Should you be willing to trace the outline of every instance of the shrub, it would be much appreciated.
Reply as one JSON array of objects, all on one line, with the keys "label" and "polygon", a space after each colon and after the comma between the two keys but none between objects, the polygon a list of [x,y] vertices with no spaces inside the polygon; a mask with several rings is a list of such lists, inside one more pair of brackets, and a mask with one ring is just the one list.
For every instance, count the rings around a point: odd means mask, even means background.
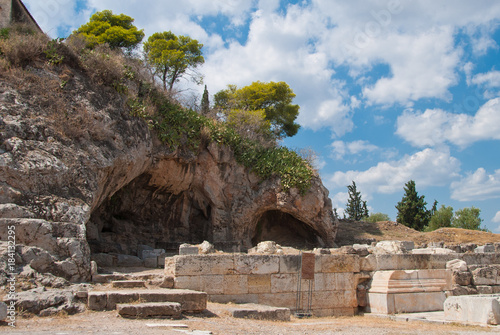
[{"label": "shrub", "polygon": [[26,29],[22,26],[14,26],[5,36],[5,31],[2,37],[7,36],[7,38],[0,39],[0,49],[4,57],[9,61],[11,65],[16,66],[24,67],[30,63],[43,56],[43,52],[47,49],[47,44],[50,40],[46,35]]}]

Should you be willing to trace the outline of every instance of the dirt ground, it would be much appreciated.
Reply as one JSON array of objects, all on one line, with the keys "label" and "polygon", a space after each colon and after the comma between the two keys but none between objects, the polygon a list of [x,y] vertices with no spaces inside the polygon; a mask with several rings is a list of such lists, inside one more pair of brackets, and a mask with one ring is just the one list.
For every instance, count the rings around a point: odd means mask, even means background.
[{"label": "dirt ground", "polygon": [[[500,333],[500,328],[494,327],[485,327],[435,324],[419,322],[394,321],[370,316],[365,316],[330,318],[305,318],[301,319],[293,317],[290,322],[275,322],[232,318],[227,310],[235,305],[228,305],[209,303],[207,311],[201,315],[193,315],[187,316],[180,320],[159,319],[137,320],[118,317],[116,312],[87,312],[72,316],[60,316],[49,318],[32,317],[28,318],[19,318],[16,322],[17,327],[13,329],[6,325],[0,326],[0,333],[11,334],[48,334],[53,335],[76,334],[123,334],[138,335],[149,334],[154,335],[158,334],[177,335],[184,333],[202,335],[206,334],[223,335],[255,335],[260,334],[271,335],[280,334],[293,335],[306,334],[310,335],[347,334],[359,335],[404,334],[473,334]],[[186,328],[177,328],[172,325],[184,325]]]},{"label": "dirt ground", "polygon": [[458,244],[475,243],[479,245],[490,243],[500,242],[500,234],[495,234],[487,232],[454,228],[442,228],[432,232],[420,232],[392,221],[384,221],[373,223],[358,221],[341,220],[338,227],[337,237],[335,242],[340,246],[347,245],[351,245],[355,243],[370,243],[374,241],[391,240],[410,241],[414,241],[417,246],[434,242],[445,242],[445,244]]}]

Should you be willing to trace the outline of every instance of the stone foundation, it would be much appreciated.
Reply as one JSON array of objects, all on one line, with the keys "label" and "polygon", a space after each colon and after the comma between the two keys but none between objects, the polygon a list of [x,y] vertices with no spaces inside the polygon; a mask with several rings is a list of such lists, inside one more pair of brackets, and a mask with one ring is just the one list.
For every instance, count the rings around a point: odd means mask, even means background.
[{"label": "stone foundation", "polygon": [[[387,314],[406,312],[418,312],[443,310],[443,303],[448,296],[477,293],[478,289],[495,291],[498,285],[498,268],[493,264],[500,264],[500,254],[493,253],[475,254],[414,254],[403,253],[399,254],[370,254],[365,257],[353,254],[315,254],[314,277],[311,283],[312,291],[311,311],[314,316],[326,316],[355,315],[360,307],[365,311]],[[250,303],[289,308],[294,313],[297,308],[297,293],[301,259],[300,255],[209,254],[203,255],[177,256],[166,258],[165,267],[166,274],[174,277],[174,288],[187,289],[206,292],[210,301],[222,303]],[[466,271],[446,270],[447,262],[457,259],[465,261],[468,267]],[[298,310],[305,309],[309,281],[301,280],[301,305]]]}]

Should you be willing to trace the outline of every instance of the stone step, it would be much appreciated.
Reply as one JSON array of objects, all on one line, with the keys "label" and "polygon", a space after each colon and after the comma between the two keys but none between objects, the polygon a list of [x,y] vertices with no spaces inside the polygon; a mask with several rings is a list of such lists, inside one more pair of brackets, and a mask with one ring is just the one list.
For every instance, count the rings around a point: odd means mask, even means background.
[{"label": "stone step", "polygon": [[111,283],[113,288],[144,288],[146,287],[145,283],[146,285],[145,281],[137,280],[121,280],[117,281],[112,281]]},{"label": "stone step", "polygon": [[136,280],[141,280],[145,281],[150,280],[156,280],[160,277],[163,277],[163,275],[155,274],[139,274],[119,273],[114,273],[110,274],[97,274],[92,276],[92,281],[96,283],[110,283],[113,281]]},{"label": "stone step", "polygon": [[150,303],[127,304],[117,304],[117,310],[119,315],[126,318],[140,318],[161,317],[180,318],[182,313],[181,304],[176,302],[148,302]]},{"label": "stone step", "polygon": [[232,316],[236,318],[244,318],[261,320],[282,321],[290,321],[291,312],[289,308],[275,307],[268,306],[264,305],[254,304],[242,304],[237,306],[239,307],[229,309]]},{"label": "stone step", "polygon": [[181,310],[184,312],[201,312],[205,310],[207,306],[207,293],[189,290],[169,289],[129,289],[125,290],[101,291],[88,291],[88,308],[95,311],[112,310],[116,309],[116,305],[124,303],[167,302],[176,302],[181,304]]}]

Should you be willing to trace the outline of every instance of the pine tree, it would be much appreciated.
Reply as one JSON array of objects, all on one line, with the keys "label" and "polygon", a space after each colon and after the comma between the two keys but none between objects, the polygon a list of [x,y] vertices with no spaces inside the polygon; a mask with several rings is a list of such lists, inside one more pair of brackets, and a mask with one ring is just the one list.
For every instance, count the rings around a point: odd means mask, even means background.
[{"label": "pine tree", "polygon": [[397,218],[397,222],[419,231],[421,231],[428,225],[430,217],[430,212],[426,208],[425,196],[418,196],[415,187],[415,182],[411,180],[405,184],[405,194],[402,199],[397,205],[396,208],[398,211]]},{"label": "pine tree", "polygon": [[205,87],[204,92],[203,94],[201,104],[201,114],[206,116],[207,115],[208,115],[210,111],[209,99],[209,95],[206,84]]},{"label": "pine tree", "polygon": [[352,181],[352,185],[347,186],[349,198],[347,203],[345,212],[347,213],[349,219],[357,221],[361,220],[363,217],[367,217],[369,215],[367,207],[366,201],[362,201],[361,193],[357,191],[356,185],[354,181]]}]

